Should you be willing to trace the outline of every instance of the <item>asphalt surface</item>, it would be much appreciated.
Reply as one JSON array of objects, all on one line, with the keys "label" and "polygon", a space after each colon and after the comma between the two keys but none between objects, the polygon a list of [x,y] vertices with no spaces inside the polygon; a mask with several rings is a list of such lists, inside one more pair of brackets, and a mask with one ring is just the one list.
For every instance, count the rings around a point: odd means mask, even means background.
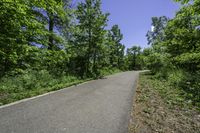
[{"label": "asphalt surface", "polygon": [[103,79],[91,81],[87,83],[72,87],[67,88],[44,96],[35,98],[30,100],[23,101],[13,105],[1,108],[0,109],[0,133],[127,133],[132,101],[132,97],[134,94],[135,86],[135,82],[138,76],[138,72],[125,72],[106,77],[107,78]]}]

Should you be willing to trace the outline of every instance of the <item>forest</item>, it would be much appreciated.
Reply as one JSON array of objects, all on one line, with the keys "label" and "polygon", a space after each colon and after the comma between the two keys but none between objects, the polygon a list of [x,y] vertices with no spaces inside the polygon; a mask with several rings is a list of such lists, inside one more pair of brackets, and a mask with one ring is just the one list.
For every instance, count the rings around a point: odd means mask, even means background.
[{"label": "forest", "polygon": [[144,59],[147,67],[151,70],[152,73],[156,75],[158,79],[169,82],[171,86],[175,88],[179,88],[184,98],[179,100],[186,101],[195,105],[199,107],[200,105],[200,5],[200,1],[198,0],[191,1],[187,0],[175,0],[183,5],[174,18],[170,19],[165,16],[157,17],[152,17],[152,21],[153,31],[148,31],[147,36],[148,41],[151,46],[150,48],[144,49],[143,54],[145,57]]},{"label": "forest", "polygon": [[152,29],[147,32],[147,36],[149,48],[142,48],[138,45],[134,45],[130,48],[125,48],[125,44],[122,44],[123,34],[117,24],[108,29],[109,13],[104,13],[101,8],[101,0],[87,0],[75,4],[70,0],[1,0],[0,3],[0,27],[1,25],[0,39],[0,104],[5,104],[10,102],[66,87],[70,85],[86,81],[87,80],[100,78],[106,75],[122,71],[141,70],[146,69],[150,70],[153,75],[160,80],[169,82],[173,86],[181,89],[186,99],[187,99],[195,105],[200,106],[200,12],[200,0],[191,1],[187,0],[175,0],[183,5],[174,18],[171,19],[166,16],[157,16],[152,18]]},{"label": "forest", "polygon": [[118,25],[114,25],[108,30],[107,26],[109,13],[104,13],[101,8],[101,0],[87,0],[74,4],[74,2],[70,0],[40,0],[0,0],[0,24],[1,28],[0,37],[0,98],[1,104],[8,103],[17,100],[55,90],[95,78],[100,78],[106,75],[121,71],[130,70],[140,67],[141,66],[136,65],[136,54],[142,49],[137,46],[127,50],[127,55],[125,55],[125,45],[121,43],[123,36]]}]

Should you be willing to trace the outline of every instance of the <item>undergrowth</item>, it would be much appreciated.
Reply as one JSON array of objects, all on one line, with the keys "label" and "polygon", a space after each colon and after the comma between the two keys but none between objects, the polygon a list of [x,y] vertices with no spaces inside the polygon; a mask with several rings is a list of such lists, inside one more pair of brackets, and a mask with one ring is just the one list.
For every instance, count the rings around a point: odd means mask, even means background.
[{"label": "undergrowth", "polygon": [[[0,80],[0,105],[8,104],[9,103],[26,98],[32,97],[35,96],[49,92],[57,90],[74,85],[94,79],[92,78],[84,78],[84,79],[77,76],[71,75],[64,73],[58,76],[53,75],[48,72],[50,71],[44,70],[37,71],[35,70],[27,70],[23,72],[23,73],[16,76],[9,75],[5,76],[1,79]],[[120,70],[116,69],[110,69],[108,70],[106,69],[102,71],[104,75],[108,75],[120,72]]]},{"label": "undergrowth", "polygon": [[[193,99],[192,99],[187,96],[190,94],[178,85],[174,84],[174,82],[178,83],[175,81],[180,79],[173,79],[173,77],[169,77],[172,78],[167,80],[163,79],[158,79],[156,75],[151,75],[151,73],[144,73],[140,75],[142,76],[141,77],[148,81],[150,88],[154,88],[155,90],[159,92],[160,95],[166,102],[170,107],[179,106],[185,108],[192,108],[200,111],[200,107],[198,103],[194,103]],[[176,78],[178,77],[176,74]]]}]

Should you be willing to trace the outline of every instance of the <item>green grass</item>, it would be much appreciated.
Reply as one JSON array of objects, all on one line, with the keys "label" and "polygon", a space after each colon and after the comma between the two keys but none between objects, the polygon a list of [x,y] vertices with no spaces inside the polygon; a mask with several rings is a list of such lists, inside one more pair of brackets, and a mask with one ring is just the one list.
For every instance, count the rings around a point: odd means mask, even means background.
[{"label": "green grass", "polygon": [[[39,71],[39,72],[30,70],[20,75],[14,77],[10,76],[5,77],[0,80],[0,105],[4,105],[10,103],[27,98],[47,93],[48,92],[59,90],[68,87],[92,80],[94,78],[88,78],[82,79],[75,76],[69,75],[64,74],[58,77],[52,76],[48,71],[44,70]],[[116,73],[121,72],[120,70],[116,69],[111,69],[109,70],[105,70],[103,71],[103,75],[110,75]]]},{"label": "green grass", "polygon": [[158,78],[154,76],[149,73],[142,73],[140,76],[140,82],[142,87],[145,87],[147,85],[151,88],[157,91],[164,100],[169,106],[169,107],[173,107],[171,108],[178,106],[182,108],[196,109],[200,111],[200,107],[196,106],[193,105],[191,100],[187,98],[188,96],[187,92],[186,92],[182,89],[176,86],[172,85],[170,81],[158,79]]}]

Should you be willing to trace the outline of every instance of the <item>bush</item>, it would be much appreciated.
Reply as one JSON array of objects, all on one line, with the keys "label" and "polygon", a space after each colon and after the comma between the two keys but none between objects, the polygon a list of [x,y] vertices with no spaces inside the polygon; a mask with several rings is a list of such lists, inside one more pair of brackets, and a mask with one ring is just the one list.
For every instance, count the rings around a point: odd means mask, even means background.
[{"label": "bush", "polygon": [[193,104],[200,106],[200,73],[198,72],[194,73],[187,73],[187,74],[180,83],[180,87],[186,92],[187,92],[187,98],[191,100],[192,100]]},{"label": "bush", "polygon": [[200,74],[199,72],[193,73],[186,72],[185,70],[177,69],[170,70],[169,68],[169,70],[164,72],[165,71],[156,74],[156,78],[160,80],[161,74],[163,77],[163,73],[167,73],[167,78],[163,80],[163,79],[160,81],[164,81],[168,83],[174,88],[178,88],[183,91],[184,91],[184,94],[187,101],[189,101],[195,105],[199,107],[200,107]]},{"label": "bush", "polygon": [[169,72],[168,73],[168,77],[167,77],[169,82],[171,82],[169,83],[175,86],[179,86],[180,84],[183,80],[186,75],[184,71],[179,69],[174,69],[176,70],[173,70]]},{"label": "bush", "polygon": [[73,82],[77,80],[77,77],[63,74],[58,77],[50,74],[47,70],[42,70],[38,71],[34,70],[27,70],[21,74],[17,76],[7,76],[1,79],[0,81],[1,87],[0,85],[0,90],[4,92],[12,92],[19,93],[23,91],[29,91],[39,89],[52,87],[59,84],[64,83],[68,83]]},{"label": "bush", "polygon": [[56,90],[61,89],[68,86],[82,82],[87,80],[88,79],[82,80],[79,79],[75,76],[67,75],[64,73],[59,76],[53,75],[48,72],[50,71],[44,70],[37,71],[35,70],[25,70],[16,76],[8,75],[3,77],[0,81],[1,86],[0,87],[0,105],[8,103],[25,98],[34,96],[45,93],[47,92]]},{"label": "bush", "polygon": [[[1,82],[1,86],[0,89],[6,91],[12,91],[19,92],[23,90],[30,90],[42,87],[44,87],[48,86],[51,81],[52,80],[53,80],[52,76],[50,75],[48,71],[44,70],[37,71],[35,70],[27,70],[23,72],[24,73],[17,76],[5,76],[5,77],[1,79],[0,84]],[[3,89],[2,87],[3,85]]]}]

